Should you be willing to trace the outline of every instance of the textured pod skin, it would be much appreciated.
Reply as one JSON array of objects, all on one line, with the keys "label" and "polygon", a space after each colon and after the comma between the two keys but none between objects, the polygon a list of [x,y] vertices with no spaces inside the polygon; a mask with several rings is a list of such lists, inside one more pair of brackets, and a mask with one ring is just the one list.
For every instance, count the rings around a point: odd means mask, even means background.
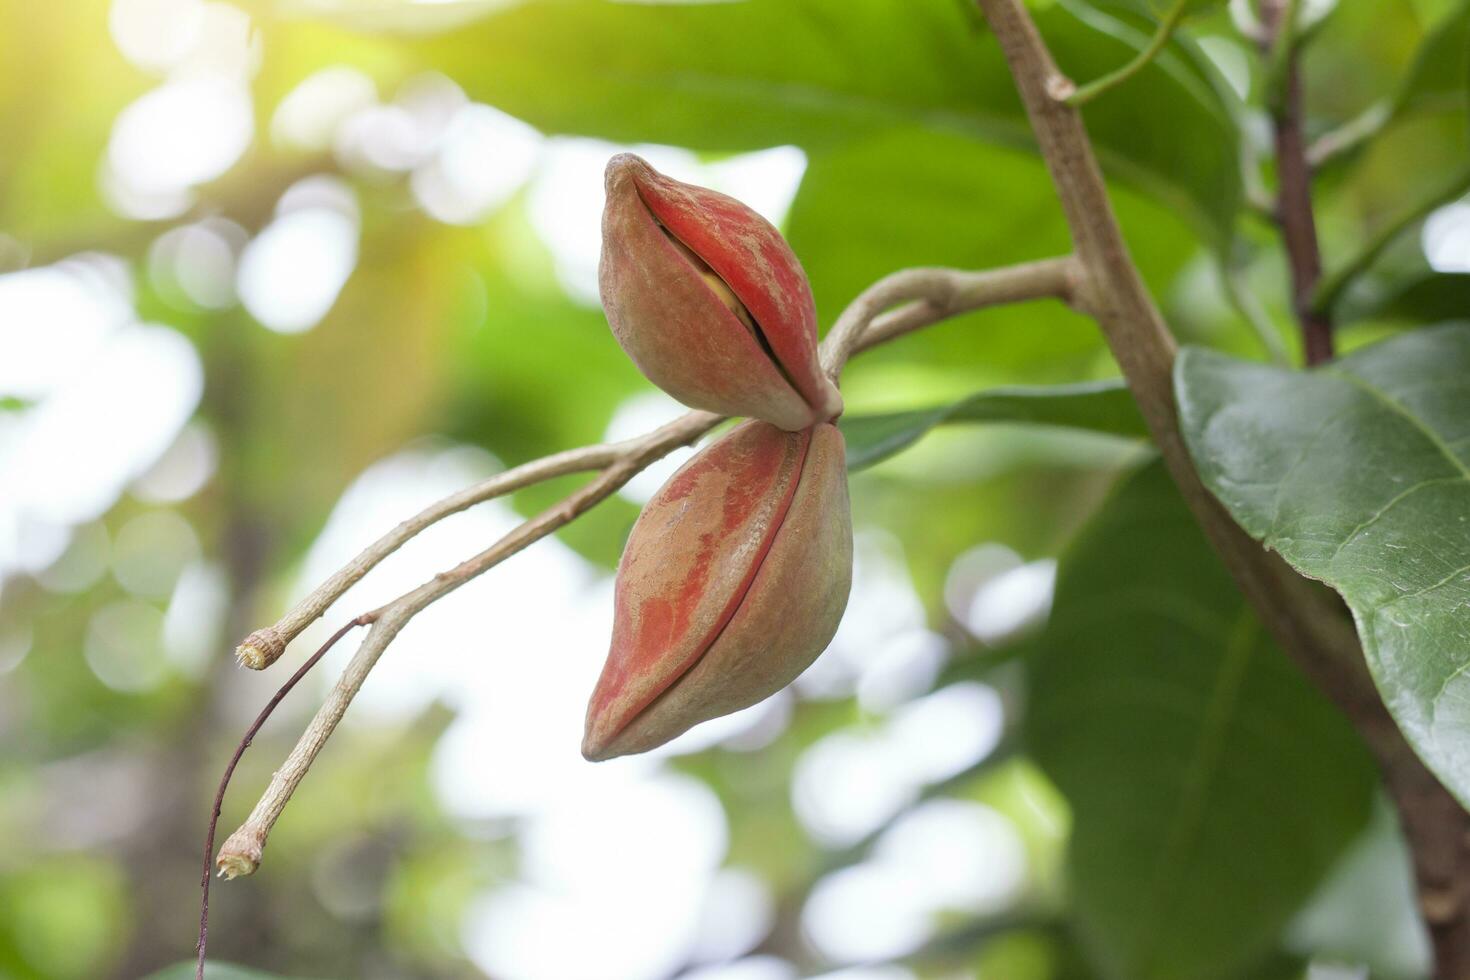
[{"label": "textured pod skin", "polygon": [[777,230],[747,206],[721,193],[666,178],[634,154],[620,154],[608,161],[599,282],[604,309],[618,342],[650,380],[687,405],[724,414],[759,418],[792,432],[832,419],[842,411],[841,395],[819,365],[816,343],[816,315],[810,287],[799,262]]},{"label": "textured pod skin", "polygon": [[592,762],[647,751],[672,739],[697,723],[750,706],[788,685],[825,649],[835,632],[849,595],[852,566],[852,536],[842,435],[828,423],[795,434],[752,420],[702,451],[675,474],[644,509],[632,531],[618,571],[612,648],[588,707],[583,753]]}]

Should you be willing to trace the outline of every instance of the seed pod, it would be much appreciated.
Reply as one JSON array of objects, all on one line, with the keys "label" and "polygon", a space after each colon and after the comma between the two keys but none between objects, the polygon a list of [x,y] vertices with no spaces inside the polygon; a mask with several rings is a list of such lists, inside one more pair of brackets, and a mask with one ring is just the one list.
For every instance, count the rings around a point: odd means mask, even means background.
[{"label": "seed pod", "polygon": [[618,571],[611,650],[589,704],[582,753],[594,762],[656,748],[698,723],[752,705],[792,682],[830,643],[847,602],[852,571],[852,539],[843,438],[832,424],[790,434],[761,421],[750,421],[699,453],[673,476],[643,510],[629,537]]},{"label": "seed pod", "polygon": [[835,418],[843,408],[840,393],[822,371],[817,357],[815,308],[808,281],[794,254],[776,229],[750,208],[726,195],[665,177],[634,154],[620,154],[608,161],[599,282],[604,309],[618,342],[650,380],[687,405],[724,414],[759,418],[792,432]]}]

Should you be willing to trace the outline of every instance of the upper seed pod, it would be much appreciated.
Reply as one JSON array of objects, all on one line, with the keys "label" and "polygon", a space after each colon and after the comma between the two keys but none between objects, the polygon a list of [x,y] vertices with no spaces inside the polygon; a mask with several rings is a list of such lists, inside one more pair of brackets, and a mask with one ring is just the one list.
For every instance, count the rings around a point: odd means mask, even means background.
[{"label": "upper seed pod", "polygon": [[700,722],[753,705],[793,681],[830,643],[848,599],[852,566],[852,537],[842,435],[832,424],[790,434],[760,421],[747,422],[688,461],[645,507],[631,533],[618,570],[611,650],[588,707],[582,753],[594,762],[657,747]]},{"label": "upper seed pod", "polygon": [[618,342],[650,380],[687,405],[724,414],[751,416],[793,432],[833,418],[842,411],[841,395],[821,369],[817,356],[815,306],[805,274],[781,234],[755,211],[726,195],[665,177],[636,155],[620,153],[608,162],[599,280],[604,309]]}]

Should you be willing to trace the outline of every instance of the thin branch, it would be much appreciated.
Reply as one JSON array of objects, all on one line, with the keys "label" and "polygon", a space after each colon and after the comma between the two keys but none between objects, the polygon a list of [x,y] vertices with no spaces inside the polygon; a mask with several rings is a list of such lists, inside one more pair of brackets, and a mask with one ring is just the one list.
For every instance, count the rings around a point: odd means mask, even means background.
[{"label": "thin branch", "polygon": [[1300,10],[1300,0],[1264,0],[1262,7],[1263,44],[1268,56],[1266,80],[1266,100],[1273,113],[1277,113],[1290,97],[1289,90],[1292,84],[1290,77],[1294,72],[1299,37],[1297,29]]},{"label": "thin branch", "polygon": [[[1032,299],[1057,298],[1072,305],[1081,270],[1074,257],[1065,256],[989,270],[966,272],[940,268],[914,268],[893,273],[868,288],[843,311],[822,343],[822,360],[831,378],[838,379],[850,355],[959,313]],[[913,302],[885,316],[878,316],[891,307],[909,300]]]},{"label": "thin branch", "polygon": [[1303,90],[1294,34],[1298,0],[1273,0],[1264,7],[1267,27],[1274,39],[1271,48],[1270,95],[1279,187],[1279,221],[1290,268],[1294,309],[1301,328],[1306,362],[1312,366],[1333,358],[1332,319],[1313,302],[1322,273],[1320,251],[1311,196],[1311,170],[1307,158],[1304,130]]},{"label": "thin branch", "polygon": [[1171,379],[1176,347],[1129,257],[1078,112],[1052,95],[1064,83],[1021,0],[978,0],[1006,57],[1056,187],[1086,274],[1083,291],[1137,400],[1172,477],[1216,551],[1277,642],[1298,666],[1349,718],[1375,756],[1411,847],[1421,908],[1430,933],[1441,978],[1470,977],[1470,817],[1421,763],[1389,715],[1371,680],[1354,628],[1335,596],[1300,576],[1246,535],[1200,482],[1179,432]]},{"label": "thin branch", "polygon": [[[373,627],[245,823],[221,847],[216,863],[226,878],[252,874],[258,867],[269,832],[380,656],[405,625],[424,608],[543,537],[568,524],[613,493],[644,468],[676,448],[693,442],[723,421],[720,416],[695,410],[644,436],[614,444],[583,447],[530,463],[443,499],[385,535],[332,576],[276,625],[253,633],[244,646],[259,646],[262,635],[283,646],[378,562],[432,523],[487,498],[564,473],[600,468],[600,476],[558,504],[517,527],[485,551],[361,618]],[[982,272],[934,268],[898,272],[867,289],[844,311],[823,345],[822,364],[834,376],[852,353],[959,314],[1002,303],[1045,297],[1072,298],[1078,268],[1071,258],[1059,258]],[[896,303],[910,302],[885,313]]]},{"label": "thin branch", "polygon": [[[956,314],[998,304],[1048,296],[1068,299],[1075,270],[1067,258],[1060,258],[977,272],[940,268],[904,270],[887,277],[865,291],[845,310],[823,344],[823,355],[833,377],[837,377],[868,322],[895,303],[922,299],[925,308],[891,318],[881,336],[863,342],[867,347]],[[290,642],[381,561],[424,530],[443,519],[475,505],[559,476],[602,469],[640,452],[645,438],[586,446],[539,459],[494,476],[432,504],[392,529],[328,578],[273,625],[254,631],[237,647],[236,654],[242,665],[261,670],[276,662]]]},{"label": "thin branch", "polygon": [[435,523],[472,506],[560,476],[601,469],[635,450],[638,439],[622,443],[597,444],[566,451],[533,461],[498,474],[436,502],[389,531],[322,583],[275,624],[252,632],[238,647],[235,653],[242,664],[253,669],[263,669],[274,663],[292,640],[323,614],[339,598],[374,567],[408,541]]},{"label": "thin branch", "polygon": [[1393,117],[1393,107],[1391,102],[1385,100],[1374,104],[1354,118],[1323,134],[1310,144],[1307,151],[1307,160],[1312,169],[1320,169],[1347,153],[1357,148],[1379,133]]},{"label": "thin branch", "polygon": [[[288,644],[376,565],[429,526],[469,507],[556,477],[601,469],[638,451],[639,439],[587,446],[546,457],[499,474],[436,502],[388,532],[312,591],[275,624],[252,632],[235,650],[240,663],[253,669],[265,669],[279,658]],[[916,328],[964,311],[1041,296],[1068,296],[1070,267],[1065,259],[1053,259],[1002,269],[975,272],[938,268],[906,270],[890,276],[864,292],[841,316],[822,347],[834,366],[830,372],[836,378],[856,342],[859,328],[894,303],[923,299],[933,309],[908,315]]]},{"label": "thin branch", "polygon": [[1470,190],[1470,165],[1466,165],[1449,179],[1431,190],[1377,230],[1358,252],[1341,267],[1321,280],[1314,296],[1313,307],[1319,314],[1329,315],[1344,291],[1363,273],[1375,263],[1384,250],[1408,228],[1416,224],[1434,210],[1457,199]]},{"label": "thin branch", "polygon": [[268,702],[244,734],[223,773],[215,797],[203,852],[203,863],[201,879],[201,915],[196,951],[198,959],[196,975],[197,980],[203,980],[208,928],[208,905],[214,842],[225,793],[238,763],[260,729],[283,699],[296,685],[346,633],[357,626],[366,624],[369,618],[365,616],[349,622],[332,635],[280,688]]},{"label": "thin branch", "polygon": [[631,443],[627,451],[595,479],[555,506],[518,526],[487,549],[367,615],[373,627],[245,823],[226,840],[215,863],[228,879],[255,872],[269,833],[294,792],[382,653],[407,623],[422,610],[529,545],[563,527],[618,490],[643,469],[677,447],[692,442],[721,422],[721,417],[707,412],[692,412]]},{"label": "thin branch", "polygon": [[1148,45],[1124,66],[1079,87],[1066,98],[1067,103],[1075,107],[1080,107],[1128,80],[1148,65],[1165,47],[1184,16],[1190,0],[1175,0],[1174,4],[1166,13],[1160,22]]}]

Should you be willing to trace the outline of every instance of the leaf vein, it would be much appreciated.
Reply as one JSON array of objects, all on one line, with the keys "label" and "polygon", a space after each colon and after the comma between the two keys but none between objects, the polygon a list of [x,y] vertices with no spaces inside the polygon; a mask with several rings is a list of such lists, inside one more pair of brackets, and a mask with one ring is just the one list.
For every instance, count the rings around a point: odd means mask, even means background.
[{"label": "leaf vein", "polygon": [[1406,407],[1387,393],[1361,377],[1336,367],[1323,369],[1346,381],[1376,400],[1386,408],[1404,418],[1428,440],[1452,466],[1466,478],[1470,478],[1470,469],[1450,448],[1440,435]]},{"label": "leaf vein", "polygon": [[1358,536],[1380,520],[1386,513],[1405,499],[1420,490],[1439,484],[1465,482],[1463,477],[1454,476],[1435,478],[1422,481],[1400,492],[1369,517],[1362,521],[1347,534],[1328,559],[1329,564],[1335,562],[1344,548]]}]

